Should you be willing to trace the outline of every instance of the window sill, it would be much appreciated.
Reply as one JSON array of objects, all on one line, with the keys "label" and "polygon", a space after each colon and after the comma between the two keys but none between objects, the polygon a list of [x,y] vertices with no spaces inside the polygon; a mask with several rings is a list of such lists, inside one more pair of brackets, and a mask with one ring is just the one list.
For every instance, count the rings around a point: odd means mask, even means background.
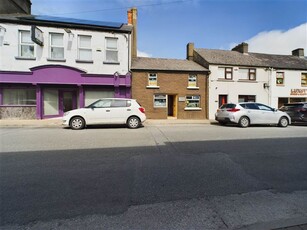
[{"label": "window sill", "polygon": [[116,62],[104,61],[103,64],[107,64],[120,65],[120,62]]},{"label": "window sill", "polygon": [[187,87],[187,89],[192,90],[199,90],[199,87]]},{"label": "window sill", "polygon": [[36,107],[36,105],[0,105],[0,107]]},{"label": "window sill", "polygon": [[234,82],[234,80],[232,79],[217,79],[217,81],[224,82]]},{"label": "window sill", "polygon": [[203,108],[193,107],[185,107],[184,110],[187,111],[201,111],[202,109]]},{"label": "window sill", "polygon": [[276,84],[277,87],[284,87],[286,85],[282,84]]},{"label": "window sill", "polygon": [[55,59],[47,58],[47,61],[60,62],[66,62],[66,59]]},{"label": "window sill", "polygon": [[238,82],[242,82],[251,83],[259,83],[255,80],[251,80],[239,79]]},{"label": "window sill", "polygon": [[17,60],[36,60],[35,56],[34,58],[26,57],[18,57],[20,56],[14,58]]},{"label": "window sill", "polygon": [[159,86],[146,86],[147,89],[159,89],[161,87]]},{"label": "window sill", "polygon": [[154,109],[163,109],[168,108],[166,106],[162,107],[163,106],[159,107],[154,107]]},{"label": "window sill", "polygon": [[78,63],[87,63],[92,64],[95,62],[92,60],[77,60],[79,59],[75,60],[77,64]]}]

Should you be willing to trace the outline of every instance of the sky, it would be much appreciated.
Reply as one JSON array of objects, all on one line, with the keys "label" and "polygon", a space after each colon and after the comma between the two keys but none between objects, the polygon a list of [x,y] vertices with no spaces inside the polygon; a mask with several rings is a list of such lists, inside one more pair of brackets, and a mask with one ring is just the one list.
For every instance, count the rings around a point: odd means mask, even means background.
[{"label": "sky", "polygon": [[186,59],[186,45],[190,42],[194,43],[195,48],[218,49],[229,50],[238,44],[246,41],[249,45],[249,51],[252,52],[291,55],[292,50],[299,48],[304,48],[307,57],[307,0],[32,0],[32,14],[105,21],[127,23],[127,10],[132,7],[136,7],[138,11],[137,26],[137,47],[139,56],[158,58],[165,58]]}]

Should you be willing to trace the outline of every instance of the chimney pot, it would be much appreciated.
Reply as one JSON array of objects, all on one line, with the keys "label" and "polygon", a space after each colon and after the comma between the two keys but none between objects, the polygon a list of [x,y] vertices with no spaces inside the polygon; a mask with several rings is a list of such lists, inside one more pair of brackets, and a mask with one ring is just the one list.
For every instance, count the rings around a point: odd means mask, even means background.
[{"label": "chimney pot", "polygon": [[304,49],[303,48],[300,48],[293,50],[292,53],[293,56],[302,57],[304,57]]}]

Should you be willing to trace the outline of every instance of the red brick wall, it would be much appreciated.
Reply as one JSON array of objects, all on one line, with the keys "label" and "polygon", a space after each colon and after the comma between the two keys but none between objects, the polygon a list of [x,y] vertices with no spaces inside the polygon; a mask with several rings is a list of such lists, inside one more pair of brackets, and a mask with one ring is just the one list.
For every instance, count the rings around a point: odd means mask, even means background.
[{"label": "red brick wall", "polygon": [[[136,99],[146,110],[146,115],[148,119],[166,119],[168,116],[168,108],[154,108],[153,103],[154,94],[161,94],[172,95],[176,96],[177,100],[177,119],[207,119],[208,98],[207,97],[207,76],[204,74],[197,74],[197,86],[200,88],[196,90],[187,89],[188,85],[188,79],[189,75],[195,73],[176,73],[154,72],[155,71],[147,72],[138,72],[134,71],[132,74],[132,98]],[[185,110],[185,102],[178,102],[179,97],[185,97],[190,95],[200,95],[200,103],[201,111],[189,111]],[[155,89],[145,88],[148,84],[148,73],[157,73],[157,80],[159,88]]]}]

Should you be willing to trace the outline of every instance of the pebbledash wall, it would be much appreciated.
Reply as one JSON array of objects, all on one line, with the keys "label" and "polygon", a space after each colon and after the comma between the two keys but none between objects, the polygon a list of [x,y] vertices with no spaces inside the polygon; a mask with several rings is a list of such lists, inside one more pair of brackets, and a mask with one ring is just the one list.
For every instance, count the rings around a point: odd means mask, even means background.
[{"label": "pebbledash wall", "polygon": [[[131,98],[130,49],[130,39],[132,27],[126,24],[116,24],[99,22],[79,21],[67,22],[65,18],[37,19],[31,16],[23,17],[5,17],[1,16],[0,22],[0,119],[42,119],[62,116],[65,111],[86,106],[102,97],[108,97]],[[38,35],[43,44],[36,44],[31,38],[33,26],[40,31]],[[60,54],[52,57],[57,48]]]}]

